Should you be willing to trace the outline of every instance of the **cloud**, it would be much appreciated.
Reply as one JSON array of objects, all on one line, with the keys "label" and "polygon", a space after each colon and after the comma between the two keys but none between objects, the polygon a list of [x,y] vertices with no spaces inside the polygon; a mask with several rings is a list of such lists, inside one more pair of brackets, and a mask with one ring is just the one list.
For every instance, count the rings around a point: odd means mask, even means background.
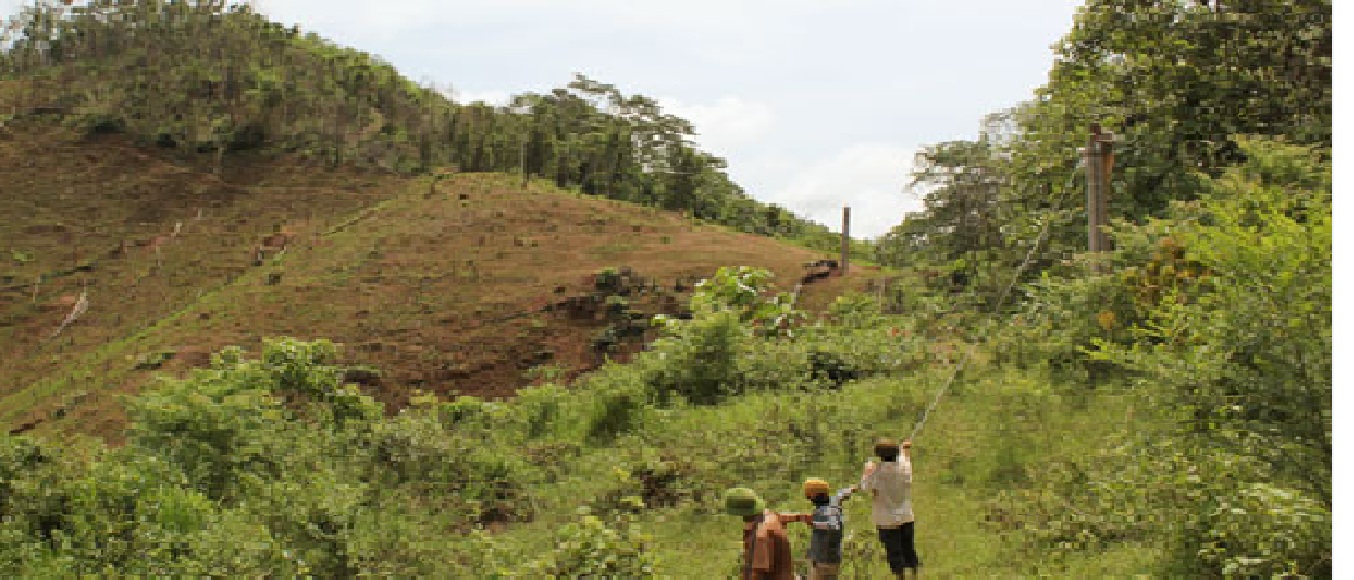
[{"label": "cloud", "polygon": [[480,101],[492,106],[505,106],[509,104],[512,99],[512,95],[505,91],[466,91],[458,90],[453,87],[450,91],[444,91],[444,93],[449,92],[451,97],[456,103],[467,104]]},{"label": "cloud", "polygon": [[842,205],[852,209],[851,236],[871,238],[880,236],[902,221],[904,214],[922,209],[921,199],[904,189],[912,169],[916,148],[880,143],[859,143],[848,147],[790,173],[782,180],[785,184],[766,193],[765,200],[785,207],[814,221],[825,224],[835,231],[840,231]]},{"label": "cloud", "polygon": [[775,116],[770,106],[763,102],[746,100],[735,96],[724,96],[711,103],[684,103],[674,98],[665,98],[657,100],[666,111],[691,121],[697,133],[695,140],[703,150],[718,155],[724,155],[738,145],[748,143],[765,136],[775,125]]}]

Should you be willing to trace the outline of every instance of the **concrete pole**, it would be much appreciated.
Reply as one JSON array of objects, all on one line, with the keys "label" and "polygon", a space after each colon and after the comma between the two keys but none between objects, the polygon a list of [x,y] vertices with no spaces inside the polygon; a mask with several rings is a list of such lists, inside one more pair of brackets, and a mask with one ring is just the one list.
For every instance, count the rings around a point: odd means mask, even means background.
[{"label": "concrete pole", "polygon": [[1091,252],[1109,251],[1111,244],[1109,235],[1101,230],[1108,222],[1108,199],[1111,191],[1110,178],[1112,172],[1114,151],[1113,152],[1114,133],[1102,131],[1099,123],[1093,123],[1085,151],[1085,159],[1087,187],[1088,249]]},{"label": "concrete pole", "polygon": [[1085,151],[1085,162],[1087,194],[1086,209],[1088,224],[1088,250],[1093,253],[1102,251],[1100,230],[1102,213],[1101,209],[1102,197],[1100,189],[1102,184],[1102,180],[1100,174],[1103,168],[1100,158],[1100,144],[1099,137],[1101,129],[1099,123],[1093,123]]},{"label": "concrete pole", "polygon": [[[1100,225],[1108,225],[1108,209],[1112,192],[1111,179],[1114,160],[1114,133],[1105,130],[1097,136],[1099,158],[1101,166],[1097,174],[1100,180],[1100,184],[1097,190],[1099,197],[1098,209],[1099,215],[1097,220]],[[1112,251],[1112,242],[1108,233],[1100,231],[1099,248],[1103,251]]]},{"label": "concrete pole", "polygon": [[850,243],[850,210],[849,206],[844,206],[843,209],[841,243],[841,255],[839,264],[840,268],[840,275],[847,275],[849,267]]},{"label": "concrete pole", "polygon": [[521,189],[525,190],[527,188],[529,181],[529,176],[526,164],[526,154],[527,144],[525,139],[523,139],[520,145],[519,158],[521,166]]}]

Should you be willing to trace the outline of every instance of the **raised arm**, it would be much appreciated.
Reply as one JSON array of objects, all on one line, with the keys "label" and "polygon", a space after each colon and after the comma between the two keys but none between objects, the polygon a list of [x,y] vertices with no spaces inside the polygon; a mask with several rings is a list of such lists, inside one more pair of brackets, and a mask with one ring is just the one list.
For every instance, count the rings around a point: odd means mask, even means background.
[{"label": "raised arm", "polygon": [[835,502],[839,505],[859,489],[860,486],[854,485],[842,489],[838,491],[834,499]]}]

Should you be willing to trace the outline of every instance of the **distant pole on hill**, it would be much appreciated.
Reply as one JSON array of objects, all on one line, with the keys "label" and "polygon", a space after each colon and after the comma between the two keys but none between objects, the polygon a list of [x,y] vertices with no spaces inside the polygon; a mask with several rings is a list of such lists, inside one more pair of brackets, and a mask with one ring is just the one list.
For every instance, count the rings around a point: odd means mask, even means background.
[{"label": "distant pole on hill", "polygon": [[844,206],[842,217],[841,251],[840,262],[840,274],[845,275],[848,273],[850,249],[850,210],[849,206]]},{"label": "distant pole on hill", "polygon": [[526,154],[527,152],[527,143],[525,139],[523,139],[520,144],[519,158],[521,165],[521,187],[524,191],[528,185],[529,177]]}]

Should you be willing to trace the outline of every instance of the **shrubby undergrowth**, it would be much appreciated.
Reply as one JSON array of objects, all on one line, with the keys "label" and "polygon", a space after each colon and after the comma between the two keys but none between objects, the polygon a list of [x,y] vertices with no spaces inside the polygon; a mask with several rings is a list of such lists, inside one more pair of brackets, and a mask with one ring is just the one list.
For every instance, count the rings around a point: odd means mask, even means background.
[{"label": "shrubby undergrowth", "polygon": [[1115,238],[1118,246],[1107,272],[1074,279],[1046,278],[1035,286],[1036,298],[1023,325],[1012,327],[999,344],[1012,360],[1049,361],[1048,365],[1029,364],[1069,381],[1065,387],[1122,388],[1129,407],[1141,413],[1146,427],[1117,435],[1092,456],[1044,464],[1035,477],[1046,485],[1014,494],[1025,496],[1019,508],[1032,515],[1022,522],[1046,548],[1078,550],[1131,539],[1158,538],[1175,548],[1164,566],[1175,574],[1244,576],[1294,574],[1328,577],[1331,572],[1332,441],[1331,194],[1329,164],[1312,151],[1271,141],[1239,140],[1249,161],[1216,179],[1205,179],[1205,193],[1198,201],[1176,204],[1172,215],[1140,226],[1119,224]]},{"label": "shrubby undergrowth", "polygon": [[[212,365],[181,380],[165,379],[160,387],[129,402],[130,427],[126,446],[112,451],[93,444],[84,456],[26,438],[5,438],[1,465],[5,545],[0,551],[0,570],[21,575],[56,568],[92,572],[355,575],[365,573],[436,573],[450,566],[515,574],[641,574],[654,570],[657,552],[635,515],[654,509],[708,510],[721,486],[760,477],[757,461],[771,453],[791,456],[835,438],[825,424],[787,408],[777,425],[754,437],[760,446],[749,447],[728,435],[686,424],[693,409],[761,392],[776,410],[776,393],[811,393],[883,370],[893,362],[832,338],[860,332],[813,328],[769,287],[769,273],[750,269],[726,269],[701,286],[693,300],[693,320],[667,322],[667,336],[629,365],[609,365],[571,390],[552,385],[523,389],[511,403],[463,396],[446,402],[432,396],[413,397],[411,406],[390,417],[382,405],[341,380],[345,369],[334,364],[337,346],[327,341],[269,340],[257,360],[232,347],[214,355]],[[536,525],[558,526],[556,545],[541,553],[484,531]],[[856,447],[864,430],[857,429],[834,448]],[[669,435],[697,431],[704,435],[686,443]],[[248,544],[247,549],[229,550],[231,538]],[[591,514],[574,514],[575,506],[590,506]]]},{"label": "shrubby undergrowth", "polygon": [[[719,513],[718,495],[728,486],[753,486],[777,509],[803,510],[796,485],[809,475],[849,484],[875,436],[904,436],[931,401],[941,402],[918,439],[920,547],[942,572],[1080,575],[1123,573],[1212,576],[1294,574],[1329,577],[1331,560],[1329,169],[1299,149],[1262,141],[1247,145],[1251,163],[1211,183],[1215,191],[1162,220],[1118,227],[1111,269],[1069,277],[1049,275],[1023,289],[1016,317],[957,309],[886,315],[876,299],[852,294],[836,302],[822,321],[809,321],[790,308],[763,271],[724,269],[697,289],[690,320],[664,321],[666,335],[627,365],[607,365],[570,387],[547,385],[524,389],[512,401],[418,396],[397,415],[343,381],[331,342],[271,339],[257,360],[234,348],[218,353],[211,366],[131,401],[128,445],[112,450],[93,443],[61,446],[20,436],[0,439],[0,574],[439,575],[486,577],[720,575],[735,566],[738,524]],[[844,573],[868,575],[881,563],[867,535],[850,535]],[[868,523],[868,501],[848,505],[856,527]],[[938,393],[960,358],[971,355],[950,390]],[[943,304],[944,296],[922,296],[915,303]]]}]

